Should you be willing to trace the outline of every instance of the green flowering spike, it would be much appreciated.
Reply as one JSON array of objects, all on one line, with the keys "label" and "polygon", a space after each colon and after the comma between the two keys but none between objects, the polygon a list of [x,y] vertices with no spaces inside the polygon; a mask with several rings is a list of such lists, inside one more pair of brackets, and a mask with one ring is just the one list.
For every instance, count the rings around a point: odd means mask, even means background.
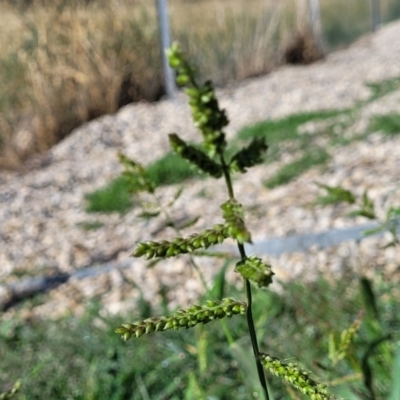
[{"label": "green flowering spike", "polygon": [[134,192],[145,191],[151,193],[153,193],[155,189],[154,183],[147,178],[146,172],[142,165],[127,157],[123,154],[121,152],[118,156],[120,162],[125,168],[123,175],[127,178],[130,191]]},{"label": "green flowering spike", "polygon": [[229,122],[225,112],[225,110],[221,110],[215,95],[215,91],[210,81],[208,81],[201,87],[190,88],[185,91],[190,97],[189,103],[191,107],[194,124],[202,133],[204,140],[205,147],[211,157],[212,157],[217,153],[222,153],[222,152],[226,146],[225,134],[221,131]]},{"label": "green flowering spike", "polygon": [[145,255],[148,249],[148,242],[143,242],[138,244],[136,249],[132,256],[136,257],[140,257]]},{"label": "green flowering spike", "polygon": [[168,58],[170,67],[177,71],[176,81],[179,86],[195,85],[195,81],[194,78],[195,72],[194,68],[190,66],[190,65],[185,58],[184,55],[177,42],[174,42],[171,47],[171,48],[166,50],[166,54]]},{"label": "green flowering spike", "polygon": [[157,258],[164,258],[173,257],[182,254],[190,253],[202,248],[206,249],[212,245],[220,244],[224,240],[230,236],[228,232],[229,229],[225,226],[217,223],[212,229],[208,229],[200,233],[193,234],[185,238],[176,238],[171,242],[167,241],[155,242],[151,241],[145,242],[140,242],[137,246],[136,250],[130,255],[134,257],[140,257],[144,256],[148,259]]},{"label": "green flowering spike", "polygon": [[220,206],[223,211],[223,216],[225,220],[227,225],[227,229],[229,237],[236,239],[240,243],[246,242],[251,243],[251,236],[245,225],[244,218],[244,214],[243,209],[240,203],[233,199],[230,199],[225,203]]},{"label": "green flowering spike", "polygon": [[250,256],[243,261],[238,262],[236,266],[235,271],[241,274],[243,278],[247,279],[257,284],[259,288],[269,286],[272,282],[272,277],[274,274],[271,269],[270,265],[265,263],[259,258],[254,256]]},{"label": "green flowering spike", "polygon": [[205,149],[212,158],[216,153],[221,154],[226,146],[225,135],[222,130],[229,122],[225,110],[221,110],[218,103],[213,86],[209,80],[202,86],[197,84],[195,80],[195,71],[186,60],[178,44],[174,43],[169,50],[167,50],[170,66],[175,69],[177,74],[176,79],[178,85],[185,87],[185,91],[189,97],[189,103],[191,107],[194,124],[202,133],[204,139]]},{"label": "green flowering spike", "polygon": [[334,397],[329,394],[325,386],[318,383],[309,377],[309,372],[299,369],[295,363],[285,363],[276,358],[270,356],[266,354],[260,353],[259,356],[262,363],[267,370],[274,375],[283,379],[304,394],[308,395],[312,400],[334,400]]},{"label": "green flowering spike", "polygon": [[17,394],[20,390],[21,386],[21,381],[19,378],[14,384],[12,388],[4,392],[1,392],[0,395],[0,400],[7,400],[11,399],[15,397],[16,399]]},{"label": "green flowering spike", "polygon": [[331,356],[333,365],[334,365],[339,361],[346,357],[349,351],[351,345],[360,328],[364,314],[362,310],[350,327],[342,332],[341,335],[337,351],[333,353],[332,358]]},{"label": "green flowering spike", "polygon": [[232,158],[230,162],[229,167],[232,172],[240,172],[244,173],[248,171],[246,169],[263,162],[263,156],[268,148],[265,142],[265,138],[254,138],[248,147],[244,148],[235,154]]},{"label": "green flowering spike", "polygon": [[178,135],[174,134],[170,134],[169,138],[171,146],[175,152],[201,170],[216,178],[218,178],[222,176],[223,171],[221,166],[210,158],[204,153],[200,150],[190,145],[187,145]]},{"label": "green flowering spike", "polygon": [[247,307],[246,303],[242,302],[238,302],[232,299],[227,298],[217,301],[207,301],[205,306],[193,305],[186,309],[182,309],[169,316],[155,317],[149,318],[139,322],[123,324],[114,331],[121,335],[122,339],[127,340],[132,336],[139,337],[145,334],[149,334],[170,329],[190,328],[200,323],[205,324],[213,320],[240,314],[245,314]]}]

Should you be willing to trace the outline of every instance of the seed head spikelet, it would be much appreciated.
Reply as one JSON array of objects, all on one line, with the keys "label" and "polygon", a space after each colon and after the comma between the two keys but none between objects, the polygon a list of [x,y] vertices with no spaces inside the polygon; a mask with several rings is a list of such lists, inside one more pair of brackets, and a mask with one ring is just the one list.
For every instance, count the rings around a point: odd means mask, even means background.
[{"label": "seed head spikelet", "polygon": [[285,363],[276,358],[269,356],[268,354],[260,353],[260,358],[263,365],[270,373],[283,379],[304,394],[309,396],[310,399],[315,400],[336,400],[328,392],[325,386],[318,383],[309,376],[309,372],[300,369],[296,363]]},{"label": "seed head spikelet", "polygon": [[265,287],[269,286],[272,282],[272,277],[274,274],[271,269],[270,265],[263,262],[260,258],[254,256],[250,256],[243,260],[239,261],[236,266],[235,271],[241,274],[243,278],[247,279],[256,284],[260,287]]},{"label": "seed head spikelet", "polygon": [[138,338],[143,335],[166,330],[171,329],[177,330],[183,328],[190,328],[200,324],[205,324],[214,320],[232,316],[239,314],[245,314],[247,308],[245,302],[239,302],[229,298],[218,301],[214,301],[208,300],[205,305],[193,305],[185,309],[178,310],[177,312],[168,316],[157,317],[153,317],[134,323],[124,323],[114,331],[121,335],[124,340],[127,340],[133,336]]}]

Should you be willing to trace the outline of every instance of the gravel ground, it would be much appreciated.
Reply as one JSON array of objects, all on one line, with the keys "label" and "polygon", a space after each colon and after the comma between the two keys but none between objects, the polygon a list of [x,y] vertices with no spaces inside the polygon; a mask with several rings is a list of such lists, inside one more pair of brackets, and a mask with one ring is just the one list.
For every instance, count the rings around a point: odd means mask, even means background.
[{"label": "gravel ground", "polygon": [[[148,270],[144,261],[127,258],[138,240],[173,238],[173,231],[169,228],[159,231],[162,221],[161,217],[148,222],[138,219],[139,210],[135,209],[123,216],[86,214],[84,195],[106,184],[122,171],[116,157],[119,150],[146,165],[168,151],[167,134],[175,131],[187,140],[197,140],[198,134],[191,125],[189,109],[184,95],[178,95],[177,99],[153,104],[143,103],[128,105],[116,114],[102,117],[77,129],[43,158],[32,162],[30,173],[21,176],[0,170],[0,300],[9,297],[7,287],[23,277],[59,273],[71,273],[91,264],[112,261],[129,263],[127,268],[84,279],[71,279],[44,297],[44,301],[28,312],[46,316],[57,316],[66,312],[83,313],[85,302],[94,297],[100,298],[108,311],[117,312],[133,308],[142,288],[144,298],[155,302],[160,300],[160,289],[164,286],[172,288],[168,295],[172,306],[194,301],[203,290],[196,275],[190,267],[186,258],[165,261]],[[331,54],[325,60],[309,66],[285,66],[264,77],[250,80],[218,91],[221,106],[227,110],[231,123],[227,131],[228,138],[245,125],[270,118],[278,118],[295,113],[318,110],[344,109],[360,104],[355,120],[345,130],[336,132],[344,138],[365,132],[373,116],[400,112],[400,91],[393,91],[370,102],[359,103],[371,98],[371,89],[366,84],[400,76],[400,21],[385,26],[376,34],[364,37],[348,49]],[[389,204],[400,204],[400,135],[388,137],[376,131],[363,140],[354,142],[343,148],[328,148],[332,158],[326,168],[313,168],[289,184],[269,190],[261,183],[274,174],[282,164],[294,158],[296,154],[290,151],[280,160],[267,166],[260,166],[234,180],[237,197],[247,210],[248,222],[254,241],[272,237],[321,231],[366,222],[343,217],[345,209],[341,207],[314,207],[313,203],[319,192],[314,182],[319,181],[331,185],[341,185],[360,194],[367,189],[381,216]],[[359,271],[369,270],[371,265],[391,274],[399,270],[400,256],[398,247],[381,250],[383,240],[370,238],[360,244],[348,243],[327,251],[321,251],[316,248],[306,254],[287,254],[278,258],[268,257],[279,279],[288,279],[301,275],[305,279],[312,278],[320,270],[338,273],[350,262]],[[198,223],[188,233],[209,227],[221,221],[219,205],[228,199],[222,181],[203,180],[191,182],[171,210],[172,217],[199,216]],[[216,270],[216,262],[202,258],[197,261],[209,283]],[[161,203],[166,204],[176,191],[177,187],[166,187],[157,192]],[[314,122],[301,127],[305,134],[321,130],[321,126]],[[84,231],[82,223],[101,222],[103,226],[96,230]],[[232,271],[228,278],[233,281],[237,279]]]}]

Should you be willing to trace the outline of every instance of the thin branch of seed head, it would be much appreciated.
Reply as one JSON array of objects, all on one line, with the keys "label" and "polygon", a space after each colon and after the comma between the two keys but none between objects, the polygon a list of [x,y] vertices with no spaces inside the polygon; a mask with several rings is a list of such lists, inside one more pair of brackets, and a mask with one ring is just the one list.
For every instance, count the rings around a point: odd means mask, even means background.
[{"label": "thin branch of seed head", "polygon": [[[166,208],[162,206],[161,202],[157,195],[154,193],[152,194],[159,208],[170,225],[178,236],[183,236],[181,230],[175,225],[173,220],[170,214]],[[199,276],[202,284],[205,290],[205,291],[209,291],[208,286],[206,281],[204,275],[195,261],[192,255],[189,254],[189,261],[191,265],[197,273]]]},{"label": "thin branch of seed head", "polygon": [[231,199],[235,199],[234,196],[233,187],[231,178],[228,165],[226,163],[223,153],[221,153],[220,156],[220,160],[223,170],[225,180],[228,190],[230,200]]}]

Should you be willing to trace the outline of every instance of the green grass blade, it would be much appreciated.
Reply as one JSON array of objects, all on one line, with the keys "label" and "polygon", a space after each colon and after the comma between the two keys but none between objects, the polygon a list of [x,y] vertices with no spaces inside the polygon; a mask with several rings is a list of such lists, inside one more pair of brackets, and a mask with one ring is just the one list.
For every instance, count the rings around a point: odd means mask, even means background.
[{"label": "green grass blade", "polygon": [[87,202],[86,211],[89,212],[111,213],[116,212],[123,214],[130,210],[133,206],[132,198],[128,188],[128,182],[126,177],[122,176],[112,181],[108,185],[84,196]]},{"label": "green grass blade", "polygon": [[393,366],[392,377],[392,384],[391,391],[390,400],[400,400],[400,340],[397,344],[397,349]]},{"label": "green grass blade", "polygon": [[243,373],[246,378],[245,381],[247,386],[250,393],[258,392],[259,397],[263,392],[259,380],[253,353],[244,348],[237,342],[234,342],[230,347],[231,352],[233,357],[237,361],[240,366]]},{"label": "green grass blade", "polygon": [[354,394],[354,392],[347,386],[344,385],[335,389],[335,393],[340,399],[353,400],[360,400],[360,397]]}]

